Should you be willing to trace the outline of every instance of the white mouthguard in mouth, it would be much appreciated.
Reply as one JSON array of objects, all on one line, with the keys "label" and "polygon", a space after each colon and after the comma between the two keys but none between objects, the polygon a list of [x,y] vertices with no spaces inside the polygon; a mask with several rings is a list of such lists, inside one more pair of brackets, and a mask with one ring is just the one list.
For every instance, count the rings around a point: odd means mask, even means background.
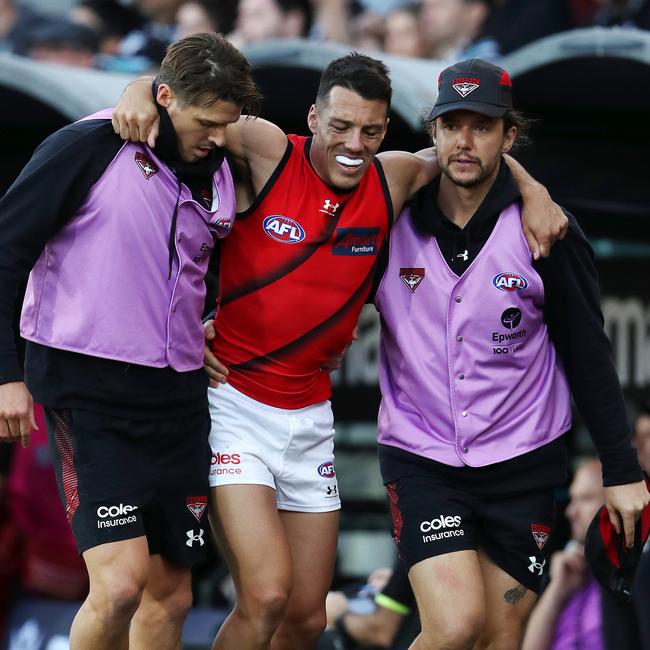
[{"label": "white mouthguard in mouth", "polygon": [[348,166],[357,167],[363,164],[363,159],[352,159],[347,157],[343,155],[338,155],[334,157],[338,163]]}]

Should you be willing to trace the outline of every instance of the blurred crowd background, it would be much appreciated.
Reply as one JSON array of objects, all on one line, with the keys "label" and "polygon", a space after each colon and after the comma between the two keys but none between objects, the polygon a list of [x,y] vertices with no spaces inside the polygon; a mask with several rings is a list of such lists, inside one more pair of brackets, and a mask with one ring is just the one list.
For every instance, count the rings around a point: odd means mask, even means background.
[{"label": "blurred crowd background", "polygon": [[508,53],[544,36],[574,28],[596,25],[650,28],[650,0],[240,0],[44,0],[0,0],[0,49],[35,59],[124,72],[142,72],[157,67],[169,41],[199,31],[217,31],[225,34],[238,48],[269,39],[298,38],[341,43],[359,49],[401,56],[447,60],[478,56],[489,59]]}]

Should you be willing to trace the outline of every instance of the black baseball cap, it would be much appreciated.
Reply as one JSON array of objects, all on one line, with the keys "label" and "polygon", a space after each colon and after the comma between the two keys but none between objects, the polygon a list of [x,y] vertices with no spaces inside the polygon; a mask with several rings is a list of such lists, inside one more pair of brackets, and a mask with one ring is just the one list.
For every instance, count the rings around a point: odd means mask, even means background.
[{"label": "black baseball cap", "polygon": [[[585,541],[585,557],[596,580],[620,602],[630,602],[634,577],[644,546],[650,535],[650,503],[643,511],[635,527],[634,545],[631,549],[626,547],[624,533],[618,534],[611,523],[606,506],[602,506],[596,514],[589,527]],[[650,490],[650,483],[646,476],[646,484]]]},{"label": "black baseball cap", "polygon": [[501,117],[512,107],[512,83],[509,75],[504,69],[480,59],[475,58],[463,61],[448,67],[441,72],[438,79],[438,95],[430,117],[431,121],[443,114],[457,110],[467,110],[480,113],[487,116],[496,118]]}]

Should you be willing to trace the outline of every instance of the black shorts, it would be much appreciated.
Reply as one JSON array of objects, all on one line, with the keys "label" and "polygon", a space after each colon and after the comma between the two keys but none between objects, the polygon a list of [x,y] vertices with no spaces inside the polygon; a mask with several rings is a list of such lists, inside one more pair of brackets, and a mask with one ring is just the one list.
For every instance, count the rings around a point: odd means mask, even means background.
[{"label": "black shorts", "polygon": [[204,560],[208,545],[207,505],[209,490],[208,476],[211,456],[209,445],[210,418],[207,410],[177,419],[143,421],[119,418],[94,411],[46,408],[45,412],[50,448],[54,461],[59,491],[80,552],[102,544],[134,538],[146,535],[150,554],[160,554],[171,562],[188,565]]},{"label": "black shorts", "polygon": [[527,492],[488,497],[471,493],[462,486],[451,486],[435,477],[418,476],[404,477],[387,484],[393,527],[393,536],[402,559],[409,568],[427,558],[463,550],[477,550],[480,546],[499,567],[528,589],[539,593],[542,578],[548,569],[548,540],[555,522],[555,506],[552,487]]}]

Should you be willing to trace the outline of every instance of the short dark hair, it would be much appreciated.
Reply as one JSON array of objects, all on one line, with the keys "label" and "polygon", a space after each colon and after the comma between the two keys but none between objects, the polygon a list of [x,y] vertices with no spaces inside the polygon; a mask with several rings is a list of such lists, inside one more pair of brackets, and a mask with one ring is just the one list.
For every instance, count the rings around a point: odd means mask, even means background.
[{"label": "short dark hair", "polygon": [[327,97],[334,86],[341,86],[351,90],[367,100],[380,100],[386,102],[388,110],[390,108],[392,92],[390,78],[387,67],[380,61],[356,52],[352,52],[347,55],[332,61],[322,73],[316,98],[316,102],[320,104],[327,102]]},{"label": "short dark hair", "polygon": [[158,81],[170,86],[183,104],[207,107],[219,100],[231,102],[241,107],[243,112],[256,115],[260,110],[261,96],[251,76],[251,66],[243,55],[221,35],[214,33],[198,33],[181,39],[171,44],[161,64]]}]

